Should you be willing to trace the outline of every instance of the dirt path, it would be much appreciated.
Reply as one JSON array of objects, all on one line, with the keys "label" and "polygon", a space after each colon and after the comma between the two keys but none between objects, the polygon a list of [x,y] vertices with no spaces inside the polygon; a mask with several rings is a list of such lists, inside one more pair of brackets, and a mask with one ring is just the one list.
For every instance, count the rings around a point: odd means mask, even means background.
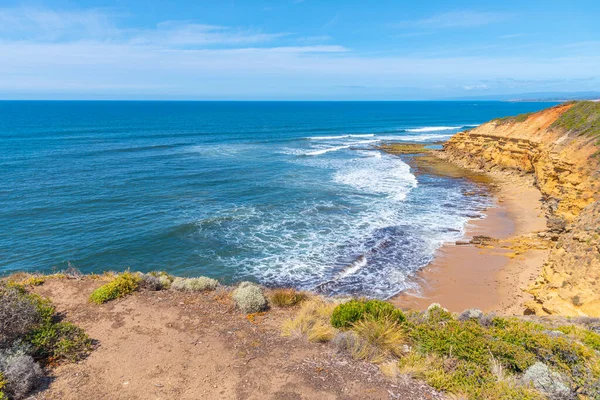
[{"label": "dirt path", "polygon": [[374,365],[352,361],[338,355],[327,345],[309,343],[302,339],[281,338],[278,327],[290,311],[275,309],[251,321],[234,309],[228,298],[221,293],[188,294],[171,291],[143,292],[100,306],[87,303],[88,296],[101,282],[88,279],[78,280],[49,280],[35,291],[50,298],[67,320],[79,324],[97,343],[97,348],[83,362],[56,367],[52,372],[53,378],[48,389],[35,397],[41,399],[328,399],[442,399],[440,395],[420,382],[408,379],[394,383],[385,379]]}]

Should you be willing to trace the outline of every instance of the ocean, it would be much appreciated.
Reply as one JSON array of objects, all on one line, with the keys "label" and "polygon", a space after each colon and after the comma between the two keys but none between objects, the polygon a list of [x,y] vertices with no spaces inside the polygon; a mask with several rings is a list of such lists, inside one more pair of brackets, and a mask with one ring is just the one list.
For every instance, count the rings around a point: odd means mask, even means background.
[{"label": "ocean", "polygon": [[0,101],[0,275],[18,270],[52,272],[72,265],[87,273],[128,269],[144,271],[163,270],[182,276],[210,276],[227,283],[242,280],[319,290],[327,294],[350,294],[386,298],[415,285],[411,277],[431,260],[441,244],[461,238],[469,218],[484,218],[483,209],[494,205],[488,196],[466,196],[475,186],[467,180],[415,173],[403,159],[372,148],[382,142],[405,141],[431,143],[449,138],[452,134],[494,118],[545,109],[549,103],[503,102],[247,102]]}]

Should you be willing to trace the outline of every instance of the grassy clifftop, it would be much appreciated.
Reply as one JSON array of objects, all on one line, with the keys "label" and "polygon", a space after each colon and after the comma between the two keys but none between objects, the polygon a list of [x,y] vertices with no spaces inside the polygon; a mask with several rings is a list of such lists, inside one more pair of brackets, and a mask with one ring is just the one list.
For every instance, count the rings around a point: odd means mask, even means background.
[{"label": "grassy clifftop", "polygon": [[[552,129],[559,129],[567,132],[589,137],[600,138],[600,102],[581,101],[579,102],[574,102],[572,106],[568,110],[558,117],[554,123],[549,127]],[[595,143],[600,145],[600,142]]]}]

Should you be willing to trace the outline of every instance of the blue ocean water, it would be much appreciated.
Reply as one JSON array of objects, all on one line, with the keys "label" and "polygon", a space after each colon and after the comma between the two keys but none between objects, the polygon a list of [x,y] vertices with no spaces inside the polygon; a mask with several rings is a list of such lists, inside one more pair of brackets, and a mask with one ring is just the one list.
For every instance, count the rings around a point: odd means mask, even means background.
[{"label": "blue ocean water", "polygon": [[318,288],[327,293],[387,297],[409,287],[411,274],[428,263],[441,244],[461,237],[466,221],[489,205],[489,198],[463,195],[475,185],[465,180],[415,174],[403,159],[371,149],[383,141],[434,142],[490,119],[543,109],[549,103],[467,102],[25,102],[0,101],[0,273],[17,270],[48,271],[63,269],[69,262],[85,272],[131,269],[146,271],[159,269],[186,276],[207,275],[228,282],[249,278],[266,284]]}]

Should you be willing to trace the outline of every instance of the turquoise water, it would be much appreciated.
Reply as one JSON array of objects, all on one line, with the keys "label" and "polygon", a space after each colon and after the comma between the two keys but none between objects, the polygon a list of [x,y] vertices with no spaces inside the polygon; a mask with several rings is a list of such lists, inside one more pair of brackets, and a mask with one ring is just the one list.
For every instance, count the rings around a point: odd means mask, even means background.
[{"label": "turquoise water", "polygon": [[352,293],[385,298],[412,285],[410,276],[430,261],[439,245],[459,238],[469,217],[482,216],[481,210],[489,204],[489,198],[463,195],[474,186],[465,180],[415,174],[401,158],[372,150],[372,146],[383,141],[439,141],[458,131],[495,118],[549,107],[549,103],[462,102],[4,102],[0,103],[0,271],[29,270],[47,272],[64,268],[69,262],[86,273],[129,268],[145,271],[159,269],[186,276],[207,275],[229,282],[248,278],[269,285],[292,285],[303,288],[317,288],[329,294]]}]

